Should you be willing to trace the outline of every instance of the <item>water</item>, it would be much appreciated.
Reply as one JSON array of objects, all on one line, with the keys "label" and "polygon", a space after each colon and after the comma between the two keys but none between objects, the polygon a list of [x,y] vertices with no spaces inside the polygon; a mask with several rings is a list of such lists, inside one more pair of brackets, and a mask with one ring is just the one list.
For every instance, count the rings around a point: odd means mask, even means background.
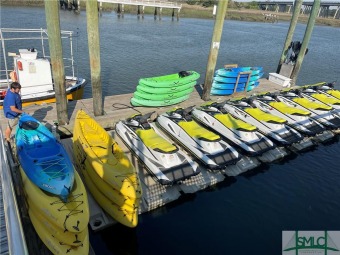
[{"label": "water", "polygon": [[[235,178],[229,178],[215,187],[190,195],[184,196],[178,201],[146,214],[141,215],[137,229],[128,229],[120,225],[109,228],[99,233],[91,233],[91,243],[96,253],[101,255],[112,254],[260,254],[282,254],[282,230],[340,230],[340,149],[339,138],[327,144],[317,146],[314,150],[304,153],[294,154],[282,162],[266,165]],[[100,32],[102,80],[103,95],[110,95],[133,92],[140,78],[172,73],[184,70],[195,70],[202,75],[200,82],[204,80],[205,72],[213,28],[213,20],[188,19],[172,22],[170,17],[164,16],[162,21],[156,20],[151,15],[139,20],[136,16],[126,14],[124,19],[118,19],[114,13],[104,13],[100,20]],[[275,72],[279,60],[289,24],[285,22],[275,24],[226,21],[216,67],[221,68],[224,64],[231,63],[247,66],[264,66],[265,76],[270,72]],[[340,28],[315,26],[299,76],[297,83],[301,85],[315,82],[340,80],[339,66],[340,62],[339,42],[340,38]],[[71,12],[60,11],[61,29],[79,31],[77,58],[79,75],[90,80],[90,76],[86,27],[86,12],[76,15]],[[1,7],[1,27],[35,28],[46,27],[44,8]],[[293,40],[302,40],[306,25],[298,23]],[[91,97],[91,83],[85,88],[85,97]]]}]

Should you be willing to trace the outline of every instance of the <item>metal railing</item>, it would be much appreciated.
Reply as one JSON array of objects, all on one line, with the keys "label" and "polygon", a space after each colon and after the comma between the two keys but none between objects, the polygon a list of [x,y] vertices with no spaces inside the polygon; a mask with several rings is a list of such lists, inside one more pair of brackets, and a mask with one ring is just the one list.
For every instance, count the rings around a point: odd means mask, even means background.
[{"label": "metal railing", "polygon": [[[51,58],[46,52],[46,48],[45,41],[48,40],[48,33],[47,29],[39,28],[41,29],[29,29],[7,28],[0,28],[0,37],[3,56],[3,60],[5,68],[0,70],[0,79],[6,79],[9,84],[9,74],[12,70],[8,69],[7,58],[6,41],[23,40],[40,40],[40,49],[42,53],[42,58]],[[64,56],[63,60],[71,64],[65,66],[65,68],[70,67],[72,73],[72,77],[75,77],[75,63],[73,49],[73,42],[74,32],[72,31],[61,30],[61,39],[69,39],[70,46],[70,52],[69,57],[65,58]]]},{"label": "metal railing", "polygon": [[4,211],[5,217],[6,226],[8,242],[8,247],[9,253],[14,255],[18,254],[23,255],[29,254],[27,248],[26,241],[23,230],[21,220],[19,213],[12,177],[10,167],[10,163],[7,156],[2,130],[0,128],[0,138],[1,142],[0,153],[0,160],[1,164],[0,175],[2,187]]}]

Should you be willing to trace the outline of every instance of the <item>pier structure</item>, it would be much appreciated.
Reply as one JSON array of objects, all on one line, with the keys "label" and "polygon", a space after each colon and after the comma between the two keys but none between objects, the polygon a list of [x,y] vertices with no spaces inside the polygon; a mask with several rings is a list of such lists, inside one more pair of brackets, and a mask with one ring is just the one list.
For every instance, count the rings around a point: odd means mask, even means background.
[{"label": "pier structure", "polygon": [[60,8],[67,10],[73,10],[77,13],[80,13],[80,0],[59,0],[60,6]]},{"label": "pier structure", "polygon": [[[280,12],[292,13],[293,9],[293,6],[295,1],[260,1],[258,2],[257,2],[261,10],[269,11]],[[318,12],[318,17],[325,17],[323,18],[333,17],[333,19],[340,19],[340,2],[336,1],[325,1],[321,2],[320,8]],[[311,12],[314,1],[303,1],[300,11],[301,14],[309,15]]]},{"label": "pier structure", "polygon": [[[72,140],[72,136],[74,121],[78,110],[83,109],[99,123],[104,128],[109,132],[130,159],[138,174],[141,182],[143,195],[139,209],[139,214],[153,210],[178,199],[184,194],[191,194],[215,185],[220,182],[225,181],[232,180],[233,177],[260,166],[261,162],[268,163],[281,159],[287,156],[293,148],[289,148],[278,147],[271,151],[265,153],[259,157],[253,157],[243,156],[241,160],[234,165],[229,166],[225,169],[221,171],[211,171],[200,165],[201,172],[200,174],[173,186],[164,186],[155,181],[150,174],[125,145],[114,130],[115,124],[119,121],[125,119],[134,114],[138,113],[145,114],[149,112],[163,113],[174,107],[180,107],[184,108],[195,105],[199,106],[205,102],[201,97],[203,90],[202,85],[195,85],[195,91],[191,94],[190,99],[176,105],[161,107],[131,107],[130,100],[133,95],[133,93],[109,96],[104,98],[105,114],[101,116],[94,116],[93,98],[91,98],[68,102],[68,115],[70,119],[69,124],[60,126],[58,131],[61,137],[61,141],[71,158],[73,158]],[[89,203],[90,207],[90,220],[89,225],[93,231],[99,231],[115,223],[113,219],[105,213],[88,192]],[[57,108],[55,103],[41,105],[32,105],[25,107],[25,111],[41,122],[48,128],[52,126],[57,114]],[[229,96],[211,96],[211,100],[219,102],[228,99],[247,96],[251,96],[265,92],[279,92],[283,87],[272,82],[266,79],[260,79],[260,86],[249,92],[239,92]],[[18,165],[15,161],[15,156],[11,155],[9,157],[13,164],[9,164],[17,191],[22,194],[18,169]],[[0,112],[0,128],[3,130],[7,124],[4,120],[3,112]],[[34,231],[29,223],[24,224],[24,230],[31,229],[25,236],[30,236]],[[0,140],[1,144],[3,144],[3,139]],[[21,200],[19,204],[25,203]],[[315,136],[315,141],[319,140]],[[2,133],[0,129],[0,138]],[[89,254],[93,254],[92,250]]]},{"label": "pier structure", "polygon": [[163,8],[167,8],[172,9],[172,19],[174,19],[175,15],[175,10],[177,10],[177,14],[176,15],[178,21],[179,19],[179,14],[182,7],[182,5],[175,2],[166,1],[144,0],[98,0],[99,6],[98,6],[100,14],[102,11],[102,4],[105,3],[109,3],[116,4],[118,5],[117,9],[117,13],[118,15],[123,17],[124,15],[124,5],[130,5],[137,6],[137,15],[138,17],[142,16],[143,19],[144,17],[144,13],[145,7],[153,7],[155,8],[154,13],[154,19],[157,19],[157,15],[160,21],[162,17],[162,10]]},{"label": "pier structure", "polygon": [[[203,90],[202,85],[196,85],[195,90],[191,95],[190,99],[176,105],[161,107],[131,107],[130,100],[133,95],[132,93],[119,95],[106,96],[104,102],[105,114],[101,116],[94,116],[93,98],[91,98],[68,102],[68,106],[67,110],[70,121],[68,124],[59,126],[58,131],[61,141],[71,158],[73,158],[72,137],[74,121],[78,110],[82,109],[95,119],[99,124],[109,132],[130,159],[138,174],[142,185],[143,195],[138,213],[141,214],[153,210],[178,199],[184,194],[191,194],[214,185],[227,179],[257,167],[263,162],[267,163],[281,159],[288,155],[289,152],[284,148],[278,148],[260,157],[251,157],[243,156],[241,160],[235,165],[228,166],[224,171],[212,172],[200,165],[201,170],[200,174],[173,186],[164,186],[155,181],[149,173],[138,160],[129,150],[118,136],[114,130],[115,124],[119,121],[125,119],[134,114],[139,113],[144,114],[154,111],[159,114],[165,112],[174,107],[180,107],[185,108],[194,105],[199,106],[205,102],[201,97]],[[55,119],[57,118],[57,107],[55,103],[41,105],[32,105],[25,107],[25,111],[44,124],[47,128],[51,128]],[[105,213],[88,192],[89,204],[91,209],[89,225],[93,231],[99,231],[115,223],[113,219]],[[260,79],[260,86],[249,92],[239,92],[229,96],[212,96],[210,100],[217,101],[221,101],[231,98],[243,96],[249,96],[255,93],[263,93],[263,91],[269,91],[273,92],[281,90],[283,86],[277,85],[266,79]],[[13,178],[14,187],[23,187],[20,183],[21,180],[15,156],[8,155],[9,160],[13,163],[5,165],[10,166]],[[29,223],[29,219],[25,211],[21,213],[27,221],[22,223],[27,236],[31,236],[34,231]],[[0,111],[0,130],[6,129],[6,122],[2,111]],[[17,196],[20,200],[18,204],[24,204],[23,193],[19,188],[16,192]],[[3,144],[3,139],[0,140],[1,144]],[[40,239],[36,236],[35,240]],[[35,244],[35,250],[38,244]]]}]

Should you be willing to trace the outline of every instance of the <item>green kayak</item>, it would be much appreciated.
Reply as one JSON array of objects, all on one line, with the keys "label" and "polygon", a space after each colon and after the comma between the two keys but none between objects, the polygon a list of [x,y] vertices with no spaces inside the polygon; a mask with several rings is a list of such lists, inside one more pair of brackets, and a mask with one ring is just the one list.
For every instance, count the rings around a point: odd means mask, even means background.
[{"label": "green kayak", "polygon": [[177,73],[168,75],[155,77],[145,78],[140,79],[139,82],[140,85],[146,85],[151,87],[155,87],[159,88],[160,87],[164,87],[168,88],[169,87],[178,86],[189,83],[190,82],[196,81],[200,76],[200,74],[194,71],[184,71]]},{"label": "green kayak", "polygon": [[193,87],[189,88],[189,89],[173,93],[161,94],[146,93],[140,92],[138,91],[134,92],[134,98],[140,99],[157,100],[155,101],[164,100],[173,99],[177,98],[182,97],[191,93],[194,89]]},{"label": "green kayak", "polygon": [[131,105],[136,106],[144,106],[155,107],[166,106],[176,104],[184,101],[188,99],[189,98],[189,94],[182,97],[177,98],[173,99],[163,100],[158,100],[156,101],[154,100],[140,99],[132,97],[131,100]]},{"label": "green kayak", "polygon": [[190,82],[180,86],[176,86],[165,88],[157,88],[144,85],[140,84],[136,87],[136,90],[143,93],[158,93],[163,94],[179,92],[185,90],[192,88],[196,85],[196,81],[191,81],[193,82]]}]

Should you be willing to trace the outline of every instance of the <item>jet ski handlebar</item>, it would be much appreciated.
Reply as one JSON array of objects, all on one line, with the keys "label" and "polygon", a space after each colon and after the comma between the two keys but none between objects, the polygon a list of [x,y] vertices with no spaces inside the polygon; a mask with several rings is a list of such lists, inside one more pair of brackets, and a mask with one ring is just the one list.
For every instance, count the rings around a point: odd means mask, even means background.
[{"label": "jet ski handlebar", "polygon": [[142,115],[139,119],[139,121],[142,125],[142,123],[146,123],[149,120],[153,121],[157,119],[158,115],[155,111]]}]

